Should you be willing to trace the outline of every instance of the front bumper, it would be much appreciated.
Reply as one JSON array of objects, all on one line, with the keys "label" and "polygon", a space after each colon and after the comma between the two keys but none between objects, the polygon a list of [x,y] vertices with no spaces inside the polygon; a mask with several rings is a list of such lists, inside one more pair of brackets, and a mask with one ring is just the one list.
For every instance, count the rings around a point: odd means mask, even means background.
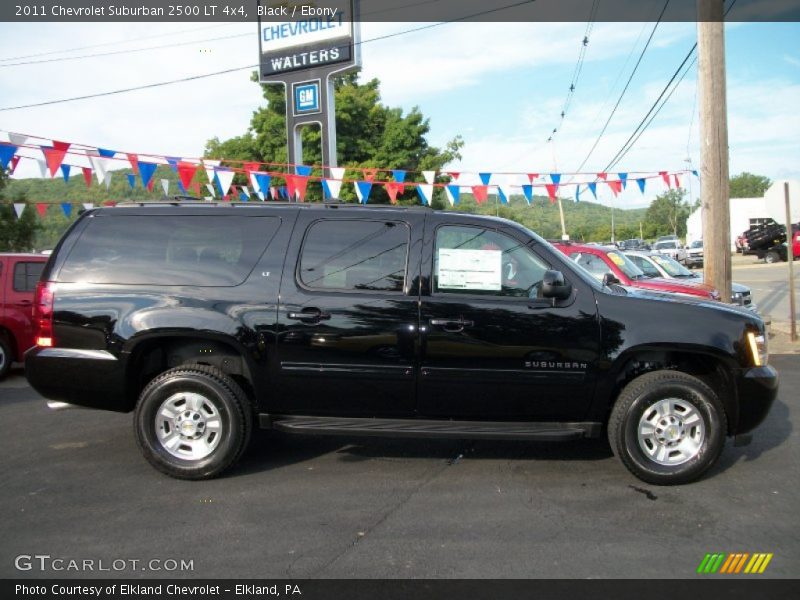
[{"label": "front bumper", "polygon": [[739,410],[738,420],[735,429],[732,433],[737,434],[747,433],[755,428],[764,420],[777,396],[779,385],[779,375],[772,365],[745,369],[741,370],[736,381]]}]

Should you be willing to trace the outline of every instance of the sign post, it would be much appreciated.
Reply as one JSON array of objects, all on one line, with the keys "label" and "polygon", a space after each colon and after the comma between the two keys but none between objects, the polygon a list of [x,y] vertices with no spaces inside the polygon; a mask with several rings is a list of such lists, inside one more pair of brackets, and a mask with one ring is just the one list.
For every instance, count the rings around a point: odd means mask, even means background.
[{"label": "sign post", "polygon": [[302,142],[302,130],[304,126],[319,125],[322,147],[322,163],[327,167],[337,167],[334,84],[332,77],[360,67],[360,38],[358,0],[339,0],[325,4],[325,8],[308,5],[288,6],[288,10],[258,5],[260,58],[259,83],[281,83],[285,86],[288,162],[295,166],[303,163]]}]

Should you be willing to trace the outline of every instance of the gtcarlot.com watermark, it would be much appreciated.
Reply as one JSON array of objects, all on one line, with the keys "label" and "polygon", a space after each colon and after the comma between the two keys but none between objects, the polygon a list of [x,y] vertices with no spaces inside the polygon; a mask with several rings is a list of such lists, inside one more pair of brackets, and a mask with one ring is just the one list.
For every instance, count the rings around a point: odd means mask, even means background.
[{"label": "gtcarlot.com watermark", "polygon": [[146,559],[118,558],[110,559],[56,557],[45,554],[20,554],[14,558],[14,566],[19,571],[52,572],[122,572],[129,571],[176,572],[194,571],[194,560],[162,558]]}]

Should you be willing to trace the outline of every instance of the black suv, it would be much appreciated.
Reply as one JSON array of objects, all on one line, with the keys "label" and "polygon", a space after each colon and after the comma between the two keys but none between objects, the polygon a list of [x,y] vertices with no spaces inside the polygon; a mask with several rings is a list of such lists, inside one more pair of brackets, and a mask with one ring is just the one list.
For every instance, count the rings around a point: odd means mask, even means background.
[{"label": "black suv", "polygon": [[37,344],[26,356],[26,375],[34,388],[49,399],[101,409],[134,413],[135,436],[146,458],[160,471],[179,478],[202,479],[220,474],[239,459],[255,425],[293,433],[539,440],[569,440],[607,433],[613,450],[633,474],[656,485],[693,481],[716,461],[728,435],[745,444],[748,433],[764,419],[777,393],[778,375],[767,363],[764,323],[754,314],[714,302],[631,290],[601,283],[525,227],[503,219],[425,209],[325,204],[210,205],[201,204],[120,206],[87,211],[62,238],[46,266],[35,297]]}]

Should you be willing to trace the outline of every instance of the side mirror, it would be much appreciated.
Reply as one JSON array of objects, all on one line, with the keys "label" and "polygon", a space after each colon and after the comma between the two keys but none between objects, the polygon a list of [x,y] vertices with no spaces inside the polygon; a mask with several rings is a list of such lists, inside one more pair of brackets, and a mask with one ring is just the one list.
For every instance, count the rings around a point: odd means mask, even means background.
[{"label": "side mirror", "polygon": [[564,300],[570,297],[572,290],[571,284],[565,282],[563,274],[559,271],[555,270],[549,270],[544,273],[542,284],[542,297],[560,300]]},{"label": "side mirror", "polygon": [[602,282],[604,286],[609,286],[615,284],[620,284],[620,280],[610,272],[606,272],[603,276]]}]

